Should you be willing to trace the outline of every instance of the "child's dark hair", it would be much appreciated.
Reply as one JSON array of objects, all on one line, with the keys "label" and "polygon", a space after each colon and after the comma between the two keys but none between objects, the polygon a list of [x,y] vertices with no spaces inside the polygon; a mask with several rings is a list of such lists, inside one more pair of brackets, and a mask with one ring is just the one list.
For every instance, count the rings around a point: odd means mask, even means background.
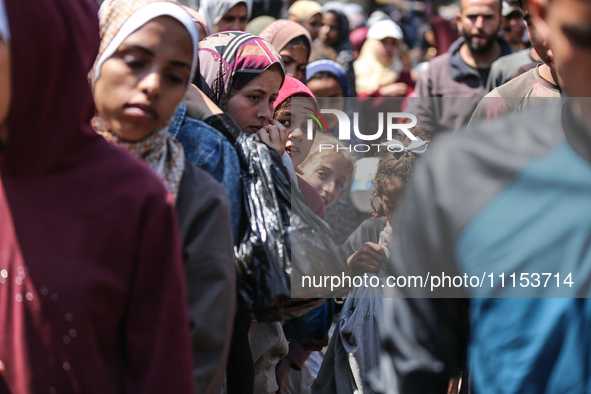
[{"label": "child's dark hair", "polygon": [[314,80],[321,80],[332,79],[336,81],[342,89],[342,87],[341,82],[337,76],[331,72],[327,71],[322,71],[315,73],[313,76],[308,79],[308,82]]},{"label": "child's dark hair", "polygon": [[288,49],[293,46],[297,46],[302,45],[306,47],[307,49],[308,54],[307,59],[309,59],[311,52],[312,48],[311,47],[310,42],[306,36],[305,35],[301,35],[296,37],[287,43],[282,49]]},{"label": "child's dark hair", "polygon": [[[372,196],[371,205],[374,210],[370,215],[372,217],[379,217],[385,215],[380,204],[377,210],[374,204],[375,199],[385,194],[388,187],[392,185],[404,188],[410,177],[416,161],[418,159],[418,155],[410,151],[406,151],[392,153],[385,149],[381,151],[381,156],[374,182],[374,191]],[[421,129],[414,128],[410,130],[414,135],[426,141],[425,133]],[[399,141],[406,147],[412,142],[407,136],[399,138]]]}]

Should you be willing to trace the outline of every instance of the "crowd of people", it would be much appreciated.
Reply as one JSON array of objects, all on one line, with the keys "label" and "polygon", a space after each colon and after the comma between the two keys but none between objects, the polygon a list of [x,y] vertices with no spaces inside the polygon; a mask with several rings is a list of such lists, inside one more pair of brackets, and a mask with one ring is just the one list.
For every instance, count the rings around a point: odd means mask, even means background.
[{"label": "crowd of people", "polygon": [[[591,304],[588,300],[591,263],[591,101],[591,3],[585,0],[461,0],[447,7],[417,0],[384,5],[313,1],[201,0],[194,9],[173,0],[0,0],[0,394],[98,392],[243,394],[484,393],[591,393]],[[366,278],[363,286],[337,286],[337,291],[290,297],[290,279],[317,272],[318,266],[349,277]],[[423,286],[390,286],[392,278],[442,277],[490,277],[490,286],[454,286],[432,293]],[[503,292],[495,278],[524,280],[528,289]],[[406,120],[385,132],[382,115]],[[350,119],[350,130],[342,125],[339,113]],[[540,287],[541,274],[554,279]]]}]

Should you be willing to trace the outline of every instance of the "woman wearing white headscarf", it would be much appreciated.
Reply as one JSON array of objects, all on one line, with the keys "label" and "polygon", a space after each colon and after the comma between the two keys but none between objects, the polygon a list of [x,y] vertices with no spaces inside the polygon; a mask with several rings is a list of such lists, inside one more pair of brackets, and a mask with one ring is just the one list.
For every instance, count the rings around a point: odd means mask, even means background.
[{"label": "woman wearing white headscarf", "polygon": [[93,126],[107,141],[133,154],[149,166],[165,185],[175,206],[180,229],[187,293],[195,388],[198,393],[216,394],[221,391],[229,348],[235,301],[235,273],[229,211],[225,190],[211,177],[185,158],[183,147],[169,132],[170,121],[190,84],[197,69],[198,33],[195,25],[189,14],[173,1],[155,0],[112,0],[104,3],[99,12],[101,32],[101,47],[91,75],[96,108]]},{"label": "woman wearing white headscarf", "polygon": [[250,19],[252,11],[252,0],[202,0],[198,12],[203,15],[207,23],[210,32],[215,33],[226,31],[245,31],[246,25]]}]

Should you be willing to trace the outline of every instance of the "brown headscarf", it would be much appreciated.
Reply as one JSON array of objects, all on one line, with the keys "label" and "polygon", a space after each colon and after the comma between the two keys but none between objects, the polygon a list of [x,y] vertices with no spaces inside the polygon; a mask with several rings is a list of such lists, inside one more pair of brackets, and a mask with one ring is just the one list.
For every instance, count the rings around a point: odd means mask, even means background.
[{"label": "brown headscarf", "polygon": [[289,42],[298,37],[303,36],[308,40],[310,51],[312,46],[312,40],[308,31],[299,23],[289,20],[277,20],[272,23],[263,30],[259,35],[262,38],[268,41],[276,48],[278,52],[282,51]]}]

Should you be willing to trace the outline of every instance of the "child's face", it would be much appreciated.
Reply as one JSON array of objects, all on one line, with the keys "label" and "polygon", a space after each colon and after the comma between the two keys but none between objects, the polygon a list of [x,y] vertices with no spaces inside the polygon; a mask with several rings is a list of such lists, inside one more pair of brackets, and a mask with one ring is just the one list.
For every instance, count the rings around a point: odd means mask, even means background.
[{"label": "child's face", "polygon": [[398,182],[394,182],[389,184],[385,189],[383,194],[380,196],[378,198],[386,217],[389,223],[392,219],[392,216],[394,211],[402,196],[403,188]]},{"label": "child's face", "polygon": [[252,80],[232,97],[228,100],[226,111],[233,119],[244,133],[253,134],[269,124],[269,120],[273,115],[273,104],[278,94],[283,79],[281,73],[275,67],[271,67]]},{"label": "child's face", "polygon": [[306,82],[306,67],[308,62],[309,52],[308,48],[303,44],[299,44],[295,45],[291,45],[284,48],[279,53],[283,61],[286,75],[299,80],[304,83]]},{"label": "child's face", "polygon": [[321,163],[317,166],[309,165],[302,169],[304,174],[303,178],[311,184],[319,193],[326,207],[330,206],[343,193],[348,182],[348,177],[350,174],[349,162],[339,154],[330,154],[321,158]]},{"label": "child's face", "polygon": [[[307,82],[307,86],[316,98],[325,98],[320,101],[322,108],[338,109],[337,110],[343,111],[345,105],[343,97],[343,90],[339,82],[332,78],[325,78],[321,79],[313,79]],[[326,117],[327,127],[330,129],[337,126],[338,122],[338,117],[331,115]]]},{"label": "child's face", "polygon": [[292,121],[296,122],[297,117],[292,117],[291,107],[292,108],[291,102],[280,106],[278,111],[274,113],[274,118],[282,124],[287,130],[288,138],[286,144],[286,151],[291,158],[294,167],[298,167],[305,159],[309,154],[313,141],[308,139],[305,131],[306,119],[303,119],[302,124],[293,124]]}]

